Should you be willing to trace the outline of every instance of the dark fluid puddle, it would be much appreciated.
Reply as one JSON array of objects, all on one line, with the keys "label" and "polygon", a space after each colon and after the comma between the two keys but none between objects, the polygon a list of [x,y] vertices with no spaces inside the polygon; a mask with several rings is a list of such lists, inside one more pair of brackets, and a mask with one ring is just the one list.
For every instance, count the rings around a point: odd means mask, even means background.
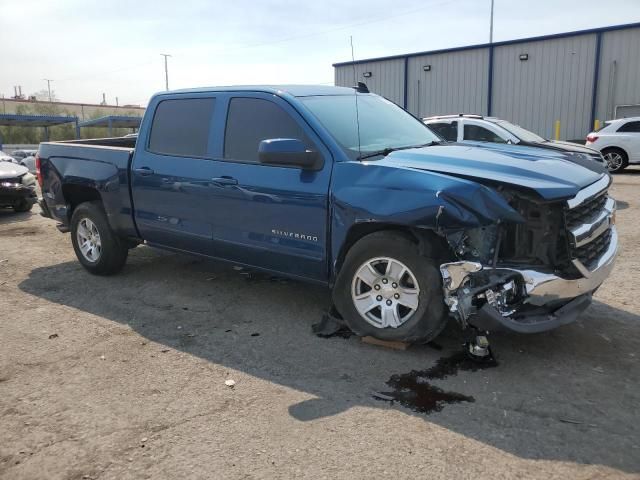
[{"label": "dark fluid puddle", "polygon": [[446,404],[465,402],[476,402],[473,397],[454,392],[446,391],[429,383],[429,380],[440,380],[455,375],[460,371],[469,371],[474,372],[499,365],[493,357],[484,362],[473,361],[463,352],[459,352],[451,356],[440,358],[433,367],[420,371],[414,370],[408,373],[393,375],[386,383],[395,390],[374,395],[375,399],[384,401],[397,402],[401,405],[414,411],[414,412],[427,414],[441,411]]}]

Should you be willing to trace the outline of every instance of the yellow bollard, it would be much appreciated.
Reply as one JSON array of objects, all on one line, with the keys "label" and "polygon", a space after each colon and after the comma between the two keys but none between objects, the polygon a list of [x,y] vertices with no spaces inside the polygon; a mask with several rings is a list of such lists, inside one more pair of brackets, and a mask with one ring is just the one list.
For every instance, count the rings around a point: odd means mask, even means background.
[{"label": "yellow bollard", "polygon": [[597,118],[594,122],[594,131],[598,131],[600,128],[600,122]]},{"label": "yellow bollard", "polygon": [[560,120],[556,120],[555,125],[555,140],[559,140],[560,138]]}]

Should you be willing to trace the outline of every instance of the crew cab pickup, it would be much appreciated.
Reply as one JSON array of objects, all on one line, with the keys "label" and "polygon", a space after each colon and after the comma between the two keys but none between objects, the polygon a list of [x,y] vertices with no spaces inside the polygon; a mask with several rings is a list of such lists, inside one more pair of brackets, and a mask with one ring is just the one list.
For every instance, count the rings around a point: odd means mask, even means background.
[{"label": "crew cab pickup", "polygon": [[114,274],[124,266],[129,250],[139,244],[205,256],[329,286],[338,312],[354,332],[387,340],[426,342],[438,335],[450,317],[481,332],[502,328],[525,333],[547,330],[574,320],[589,304],[593,293],[612,271],[618,246],[613,200],[608,194],[611,178],[600,164],[580,165],[543,150],[492,144],[472,146],[445,142],[418,119],[362,86],[355,88],[308,86],[205,88],[160,93],[152,97],[136,138],[41,143],[37,161],[43,214],[58,221],[60,231],[68,232],[80,263],[92,274]]}]

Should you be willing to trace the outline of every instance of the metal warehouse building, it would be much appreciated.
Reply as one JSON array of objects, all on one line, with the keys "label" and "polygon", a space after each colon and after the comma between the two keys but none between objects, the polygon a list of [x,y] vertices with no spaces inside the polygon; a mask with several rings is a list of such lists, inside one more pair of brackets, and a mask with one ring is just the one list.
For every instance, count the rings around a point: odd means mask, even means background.
[{"label": "metal warehouse building", "polygon": [[608,119],[640,115],[640,23],[635,23],[517,40],[362,60],[334,64],[336,86],[352,86],[356,80],[365,82],[371,91],[384,96],[419,117],[455,113],[476,113],[504,118],[549,138],[556,137],[556,124],[559,120],[559,139],[581,139],[596,125]]}]

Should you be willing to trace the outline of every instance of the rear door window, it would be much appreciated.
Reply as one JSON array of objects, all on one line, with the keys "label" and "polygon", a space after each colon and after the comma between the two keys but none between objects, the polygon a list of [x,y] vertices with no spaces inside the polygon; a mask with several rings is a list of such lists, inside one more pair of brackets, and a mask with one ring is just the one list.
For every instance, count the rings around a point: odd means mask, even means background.
[{"label": "rear door window", "polygon": [[618,130],[618,132],[636,133],[640,133],[640,121],[633,121],[623,124]]},{"label": "rear door window", "polygon": [[225,133],[224,154],[225,159],[243,162],[258,163],[258,147],[262,140],[278,138],[299,139],[310,149],[310,143],[301,126],[283,109],[272,101],[255,98],[245,98],[237,97],[230,100]]},{"label": "rear door window", "polygon": [[431,123],[427,124],[427,126],[446,140],[450,142],[457,142],[457,137],[458,131],[457,120],[452,122],[445,122]]},{"label": "rear door window", "polygon": [[212,118],[215,106],[215,98],[190,98],[188,99],[171,99],[161,101],[156,108],[151,129],[148,150],[154,153],[190,157],[207,157],[210,131]]},{"label": "rear door window", "polygon": [[506,143],[504,139],[496,134],[490,130],[484,127],[478,125],[465,123],[464,126],[464,140],[467,140],[483,142]]}]

